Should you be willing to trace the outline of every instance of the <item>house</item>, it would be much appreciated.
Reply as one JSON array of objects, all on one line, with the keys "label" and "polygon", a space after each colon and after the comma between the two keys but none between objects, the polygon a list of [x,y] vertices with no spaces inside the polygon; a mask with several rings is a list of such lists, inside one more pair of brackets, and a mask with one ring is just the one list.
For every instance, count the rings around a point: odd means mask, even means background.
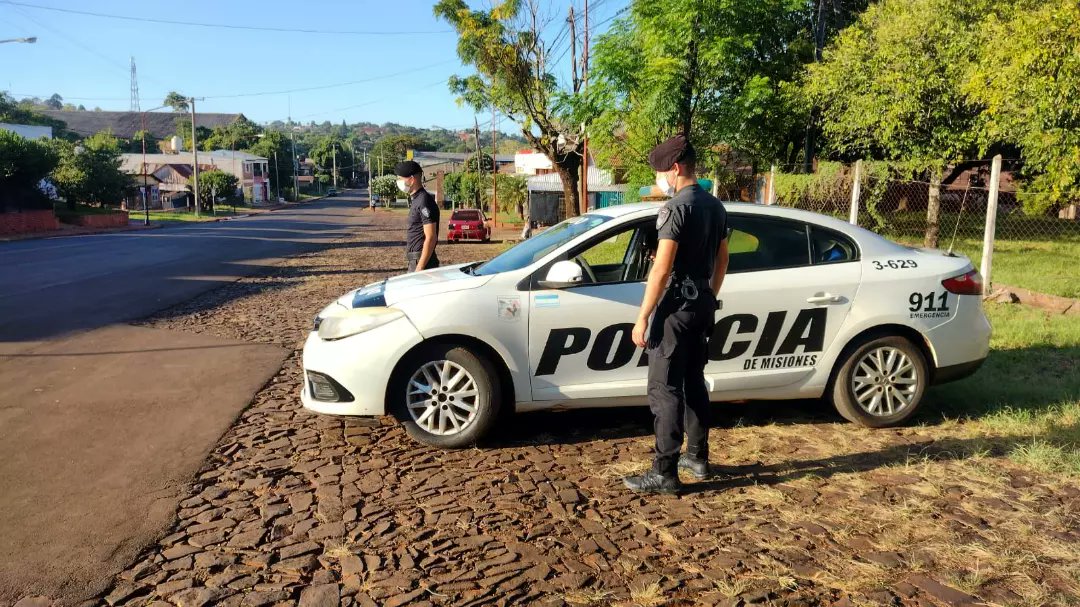
[{"label": "house", "polygon": [[[254,204],[269,203],[271,185],[267,159],[250,153],[225,150],[198,153],[199,171],[220,170],[236,176],[245,200]],[[121,169],[132,176],[153,175],[159,180],[160,195],[164,198],[187,192],[187,181],[192,175],[192,152],[182,152],[174,154],[150,154],[126,153],[121,155]],[[169,208],[167,200],[164,208]]]},{"label": "house", "polygon": [[[556,172],[535,175],[527,178],[527,183],[530,219],[541,225],[552,225],[565,219],[565,200],[562,180]],[[616,184],[610,172],[591,165],[588,169],[588,209],[602,208],[622,203],[627,188],[626,184]]]},{"label": "house", "polygon": [[16,124],[0,123],[0,130],[10,131],[27,139],[33,140],[38,139],[52,139],[53,135],[53,131],[51,126],[44,126]]},{"label": "house", "polygon": [[527,149],[515,153],[514,158],[515,174],[529,176],[547,174],[555,172],[553,164],[546,154],[532,149]]},{"label": "house", "polygon": [[[445,199],[443,188],[443,179],[446,174],[464,170],[468,160],[475,153],[433,152],[409,150],[409,154],[412,160],[418,163],[423,168],[427,182],[435,184],[433,193],[437,203],[443,203]],[[514,174],[514,155],[498,154],[494,158],[497,171],[502,174]]]},{"label": "house", "polygon": [[[116,137],[127,139],[133,138],[135,133],[143,129],[145,118],[145,128],[155,139],[165,139],[177,133],[179,128],[184,128],[189,133],[191,126],[190,114],[174,112],[143,112],[91,111],[57,110],[34,110],[48,117],[65,122],[68,130],[84,138],[103,131],[111,132]],[[209,113],[196,113],[196,126],[211,129],[220,126],[227,126],[243,118],[243,114]]]}]

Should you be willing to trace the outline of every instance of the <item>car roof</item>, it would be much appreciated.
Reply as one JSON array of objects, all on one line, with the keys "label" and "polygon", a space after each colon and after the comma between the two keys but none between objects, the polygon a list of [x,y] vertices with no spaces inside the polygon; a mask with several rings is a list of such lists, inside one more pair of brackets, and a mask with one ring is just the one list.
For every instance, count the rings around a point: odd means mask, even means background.
[{"label": "car roof", "polygon": [[[753,203],[722,201],[725,208],[730,212],[747,215],[755,215],[776,217],[815,223],[822,226],[846,232],[859,231],[865,231],[847,222],[828,215],[799,209],[774,205],[765,205]],[[660,202],[644,202],[610,206],[590,211],[589,214],[598,215],[614,218],[624,218],[635,215],[646,216],[657,211],[664,204]]]}]

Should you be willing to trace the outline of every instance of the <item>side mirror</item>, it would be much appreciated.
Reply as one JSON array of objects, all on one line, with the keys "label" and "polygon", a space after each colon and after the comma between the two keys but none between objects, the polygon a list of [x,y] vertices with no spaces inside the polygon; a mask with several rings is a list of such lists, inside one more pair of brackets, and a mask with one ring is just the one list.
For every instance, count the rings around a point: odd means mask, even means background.
[{"label": "side mirror", "polygon": [[544,280],[539,281],[539,286],[550,289],[560,289],[578,285],[583,283],[583,271],[580,265],[572,261],[558,261],[549,270]]}]

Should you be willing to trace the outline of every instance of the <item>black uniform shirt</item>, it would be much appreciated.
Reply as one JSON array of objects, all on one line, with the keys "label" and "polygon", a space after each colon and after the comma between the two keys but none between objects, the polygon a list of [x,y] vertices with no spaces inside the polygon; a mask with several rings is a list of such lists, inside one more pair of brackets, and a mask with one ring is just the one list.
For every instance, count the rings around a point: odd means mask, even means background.
[{"label": "black uniform shirt", "polygon": [[658,238],[672,240],[678,243],[672,274],[677,278],[688,277],[695,280],[712,278],[717,253],[721,242],[727,236],[727,217],[725,208],[719,200],[695,184],[682,189],[660,209],[657,220]]},{"label": "black uniform shirt", "polygon": [[421,252],[425,241],[424,224],[435,224],[436,238],[438,234],[440,211],[432,195],[421,187],[411,198],[406,232],[407,252]]}]

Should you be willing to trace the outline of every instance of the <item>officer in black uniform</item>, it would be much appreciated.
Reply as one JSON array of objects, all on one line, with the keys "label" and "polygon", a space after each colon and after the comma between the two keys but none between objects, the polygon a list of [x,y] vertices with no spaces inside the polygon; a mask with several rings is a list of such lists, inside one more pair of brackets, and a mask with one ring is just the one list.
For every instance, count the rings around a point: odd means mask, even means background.
[{"label": "officer in black uniform", "polygon": [[395,171],[398,188],[409,196],[410,204],[406,234],[406,256],[408,263],[408,272],[412,272],[436,268],[440,265],[435,249],[438,241],[440,211],[432,195],[425,190],[422,181],[423,175],[421,166],[412,160],[396,164]]},{"label": "officer in black uniform", "polygon": [[[657,184],[661,191],[674,196],[660,209],[657,220],[658,240],[656,254],[633,335],[635,344],[648,349],[648,399],[654,416],[655,454],[653,466],[647,473],[623,479],[626,486],[636,492],[659,493],[677,493],[681,487],[677,470],[684,469],[700,481],[708,476],[708,414],[710,403],[704,373],[708,354],[707,339],[711,333],[718,304],[716,295],[726,274],[728,258],[726,212],[721,202],[699,187],[695,173],[696,153],[686,137],[679,134],[650,151],[648,161],[657,174]],[[687,453],[680,458],[684,431],[687,437]]]}]

